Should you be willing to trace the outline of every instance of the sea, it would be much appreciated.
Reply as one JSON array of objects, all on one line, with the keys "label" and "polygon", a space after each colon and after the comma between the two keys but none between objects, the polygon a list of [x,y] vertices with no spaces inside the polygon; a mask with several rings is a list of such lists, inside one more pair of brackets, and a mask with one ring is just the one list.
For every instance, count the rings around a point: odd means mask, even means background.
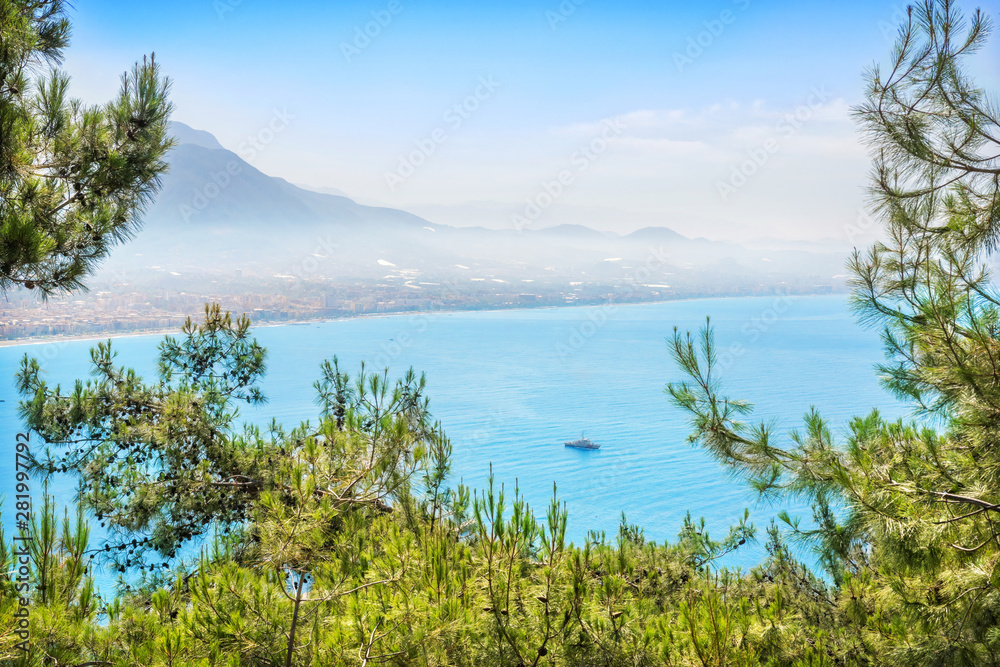
[{"label": "sea", "polygon": [[[689,416],[671,404],[664,390],[668,382],[685,380],[667,349],[674,330],[698,332],[710,317],[719,352],[719,374],[725,395],[754,404],[753,420],[773,421],[782,442],[812,406],[819,410],[842,442],[850,419],[878,408],[886,418],[908,417],[909,409],[881,389],[874,365],[883,359],[879,335],[856,324],[845,295],[697,299],[648,304],[466,312],[413,313],[257,328],[254,335],[269,350],[265,407],[241,410],[240,420],[264,425],[273,418],[290,426],[319,417],[312,383],[319,378],[321,361],[337,356],[344,371],[388,368],[391,376],[401,376],[409,367],[426,374],[431,413],[441,422],[454,447],[450,485],[484,489],[490,474],[512,496],[515,486],[541,518],[555,490],[569,511],[568,537],[580,545],[591,531],[604,531],[613,539],[622,517],[644,529],[645,538],[659,542],[675,540],[686,513],[705,522],[711,536],[720,537],[748,511],[760,537],[726,558],[726,565],[748,569],[764,558],[765,529],[781,509],[808,521],[811,508],[798,498],[765,502],[688,439],[692,429]],[[15,441],[21,430],[13,377],[24,354],[39,358],[50,382],[70,387],[74,379],[89,377],[91,340],[73,340],[0,347],[0,493],[5,497],[1,517],[9,538],[13,529]],[[153,379],[159,334],[114,338],[117,361]],[[68,475],[55,475],[48,487],[60,503],[71,504],[76,482]],[[602,446],[596,452],[566,448],[563,443],[583,435]],[[41,479],[31,480],[36,504],[40,502]],[[91,540],[98,545],[103,536],[96,530]]]}]

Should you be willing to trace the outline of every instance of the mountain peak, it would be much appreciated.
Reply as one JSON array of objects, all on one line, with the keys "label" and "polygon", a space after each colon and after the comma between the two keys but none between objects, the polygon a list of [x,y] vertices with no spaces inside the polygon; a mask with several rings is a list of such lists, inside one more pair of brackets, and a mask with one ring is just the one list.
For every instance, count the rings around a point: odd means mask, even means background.
[{"label": "mountain peak", "polygon": [[651,242],[661,242],[665,241],[669,242],[685,240],[689,239],[669,228],[665,227],[646,227],[637,230],[629,234],[624,237],[634,241]]},{"label": "mountain peak", "polygon": [[177,140],[178,145],[189,144],[212,150],[226,150],[213,135],[206,131],[195,129],[183,123],[176,121],[170,121],[169,133]]}]

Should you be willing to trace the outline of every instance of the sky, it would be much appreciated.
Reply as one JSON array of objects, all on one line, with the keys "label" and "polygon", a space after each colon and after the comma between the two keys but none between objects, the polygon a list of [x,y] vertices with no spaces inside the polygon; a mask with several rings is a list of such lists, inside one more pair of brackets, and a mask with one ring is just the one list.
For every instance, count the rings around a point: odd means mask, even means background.
[{"label": "sky", "polygon": [[[345,193],[360,202],[407,209],[440,224],[538,228],[571,222],[623,234],[645,226],[667,226],[688,236],[739,241],[772,238],[862,243],[873,231],[862,222],[869,160],[851,118],[851,108],[863,100],[865,69],[888,58],[906,4],[879,0],[843,0],[835,4],[778,0],[708,0],[696,3],[620,0],[512,0],[474,3],[425,0],[316,1],[200,0],[142,3],[113,0],[78,0],[70,13],[74,34],[63,66],[73,78],[72,94],[92,104],[113,98],[123,70],[152,51],[173,83],[174,119],[210,133],[262,171],[314,189]],[[981,87],[1000,93],[1000,34],[969,65]],[[961,4],[967,14],[977,7],[1000,20],[1000,0]]]}]

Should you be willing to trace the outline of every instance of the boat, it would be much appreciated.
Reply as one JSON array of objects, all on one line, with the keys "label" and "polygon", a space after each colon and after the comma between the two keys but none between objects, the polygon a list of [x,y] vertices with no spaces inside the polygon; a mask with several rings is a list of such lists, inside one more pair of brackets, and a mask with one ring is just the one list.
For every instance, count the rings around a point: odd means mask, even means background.
[{"label": "boat", "polygon": [[587,438],[582,436],[579,440],[569,441],[565,442],[565,447],[581,449],[594,450],[600,449],[600,445],[591,441]]}]

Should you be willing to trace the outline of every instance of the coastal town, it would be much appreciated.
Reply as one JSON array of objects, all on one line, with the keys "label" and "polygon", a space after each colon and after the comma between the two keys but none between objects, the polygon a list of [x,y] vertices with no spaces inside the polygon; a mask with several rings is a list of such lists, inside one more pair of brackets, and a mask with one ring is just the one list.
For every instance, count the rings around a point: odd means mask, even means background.
[{"label": "coastal town", "polygon": [[207,303],[217,303],[233,313],[249,316],[255,324],[274,324],[410,312],[461,311],[638,303],[698,298],[834,293],[842,288],[834,284],[816,284],[807,280],[757,285],[720,283],[711,285],[617,284],[552,281],[515,284],[501,281],[467,279],[463,282],[441,281],[332,284],[316,281],[288,291],[276,283],[229,282],[222,280],[191,281],[178,289],[122,285],[40,301],[36,295],[12,291],[0,305],[0,342],[10,342],[56,337],[168,331],[177,330],[188,317],[198,318]]}]

